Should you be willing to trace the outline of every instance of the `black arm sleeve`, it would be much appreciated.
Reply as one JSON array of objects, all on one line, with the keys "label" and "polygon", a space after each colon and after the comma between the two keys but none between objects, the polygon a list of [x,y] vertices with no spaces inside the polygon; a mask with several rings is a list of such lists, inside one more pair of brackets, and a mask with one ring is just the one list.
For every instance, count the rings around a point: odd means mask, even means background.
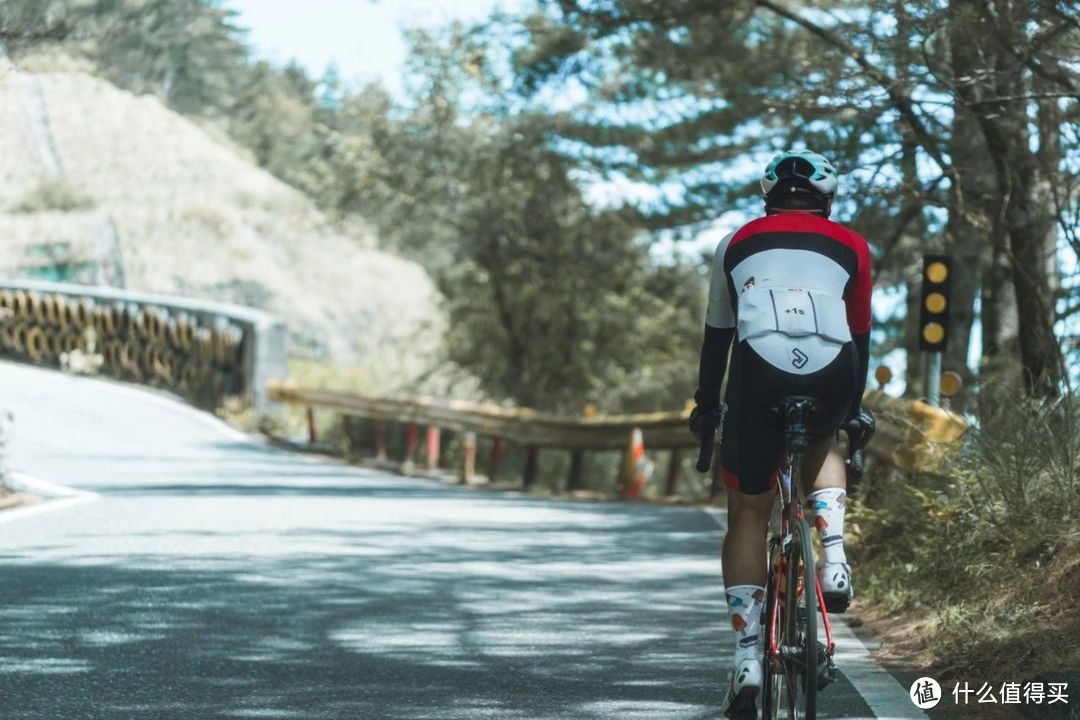
[{"label": "black arm sleeve", "polygon": [[866,387],[869,364],[869,354],[870,332],[858,334],[853,334],[853,340],[856,356],[856,393],[853,400],[853,414],[859,411]]},{"label": "black arm sleeve", "polygon": [[698,387],[693,398],[699,407],[719,407],[721,386],[726,370],[729,350],[736,328],[716,328],[706,324],[700,358]]}]

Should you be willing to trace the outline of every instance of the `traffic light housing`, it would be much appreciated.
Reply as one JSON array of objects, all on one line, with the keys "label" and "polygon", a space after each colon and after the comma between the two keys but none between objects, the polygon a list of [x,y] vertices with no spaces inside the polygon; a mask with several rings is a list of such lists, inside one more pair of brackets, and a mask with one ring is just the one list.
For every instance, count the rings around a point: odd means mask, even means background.
[{"label": "traffic light housing", "polygon": [[952,277],[952,259],[944,255],[924,255],[923,262],[920,304],[919,343],[920,350],[931,352],[939,352],[944,351],[948,338],[950,307],[950,293]]}]

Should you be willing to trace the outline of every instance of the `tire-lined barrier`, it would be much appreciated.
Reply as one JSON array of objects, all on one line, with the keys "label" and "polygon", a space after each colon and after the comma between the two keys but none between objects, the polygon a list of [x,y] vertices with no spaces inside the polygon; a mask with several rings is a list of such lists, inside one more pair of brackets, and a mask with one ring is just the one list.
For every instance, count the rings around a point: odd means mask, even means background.
[{"label": "tire-lined barrier", "polygon": [[217,408],[226,396],[246,397],[259,409],[266,407],[266,381],[286,374],[286,330],[281,317],[241,306],[104,288],[44,282],[0,281],[0,357],[59,369],[62,357],[75,351],[101,356],[101,372],[114,378],[168,389],[207,409]]},{"label": "tire-lined barrier", "polygon": [[[554,448],[571,451],[571,464],[566,486],[569,490],[581,489],[582,455],[586,450],[605,451],[622,449],[634,462],[624,461],[619,485],[638,488],[644,481],[640,475],[646,451],[669,450],[672,454],[665,492],[673,495],[678,484],[679,450],[699,447],[687,428],[688,412],[661,412],[612,416],[569,417],[504,406],[423,398],[387,398],[299,388],[287,383],[274,381],[267,386],[270,400],[304,406],[307,410],[310,443],[316,443],[315,409],[336,412],[347,425],[349,418],[365,418],[373,421],[373,455],[385,456],[385,423],[400,423],[408,427],[404,464],[412,464],[419,428],[427,426],[431,435],[442,429],[494,439],[491,466],[497,465],[495,448],[508,441],[527,447],[523,482],[527,488],[535,477],[539,449]],[[888,465],[907,471],[937,472],[947,451],[954,449],[968,428],[966,422],[955,414],[922,402],[895,398],[873,389],[865,394],[863,404],[878,416],[878,432],[866,451]],[[713,462],[713,494],[721,490],[719,462]],[[462,467],[463,476],[471,474],[472,467]]]}]

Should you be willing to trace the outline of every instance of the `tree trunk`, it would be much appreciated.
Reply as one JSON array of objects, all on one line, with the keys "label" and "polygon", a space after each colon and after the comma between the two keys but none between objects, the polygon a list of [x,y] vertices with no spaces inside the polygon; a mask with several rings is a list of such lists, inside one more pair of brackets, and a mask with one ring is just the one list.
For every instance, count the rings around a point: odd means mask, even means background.
[{"label": "tree trunk", "polygon": [[1014,289],[1011,280],[1012,275],[1011,264],[1007,256],[1007,235],[1003,226],[995,231],[991,240],[993,252],[990,264],[985,270],[981,297],[982,349],[980,364],[980,385],[1003,384],[1018,388],[1022,382],[1019,359],[1018,332],[1019,323]]},{"label": "tree trunk", "polygon": [[[924,394],[923,381],[923,356],[919,348],[921,330],[919,320],[921,310],[919,287],[921,280],[921,262],[910,259],[904,262],[911,279],[916,283],[909,282],[905,306],[904,345],[906,355],[905,396],[920,397]],[[901,144],[901,174],[902,180],[900,218],[904,217],[913,206],[921,206],[924,202],[919,196],[919,183],[917,163],[917,144],[913,131],[906,123],[900,126]],[[898,83],[906,86],[909,80],[907,72],[910,62],[910,50],[908,46],[908,28],[910,23],[905,2],[898,0],[894,3],[894,12],[897,22],[897,46],[895,50],[898,62]],[[921,210],[912,223],[916,246],[925,249],[926,224]]]},{"label": "tree trunk", "polygon": [[[949,194],[948,217],[945,230],[947,250],[955,260],[952,280],[949,342],[944,354],[943,369],[959,373],[966,387],[971,387],[977,378],[968,365],[977,300],[984,286],[986,271],[993,265],[994,247],[990,201],[994,193],[994,170],[977,118],[962,102],[955,105],[949,148],[955,171]],[[949,33],[951,67],[954,78],[973,77],[979,66],[979,58],[969,41],[972,31],[970,15],[955,17]],[[953,400],[954,409],[965,410],[967,393],[963,393]],[[990,307],[991,324],[997,318],[997,307]],[[984,317],[983,330],[985,339],[986,325]],[[984,292],[983,308],[987,305]]]},{"label": "tree trunk", "polygon": [[[1017,311],[1019,346],[1024,385],[1029,393],[1041,396],[1056,396],[1064,373],[1060,350],[1053,334],[1053,294],[1047,272],[1047,239],[1055,220],[1053,207],[1046,204],[1045,193],[1039,186],[1038,157],[1031,151],[1026,98],[1031,89],[1024,67],[1015,50],[1025,45],[1026,9],[1014,0],[997,0],[992,4],[951,3],[950,22],[954,22],[952,50],[967,58],[976,58],[984,69],[992,59],[994,72],[956,74],[956,91],[965,103],[976,114],[996,174],[1001,212],[994,218],[995,238],[995,260],[986,294],[988,315],[984,347],[993,355],[1002,352],[1003,308],[993,306],[1006,300],[1001,265],[1008,260]],[[971,49],[965,52],[961,47],[966,41]]]},{"label": "tree trunk", "polygon": [[905,303],[905,319],[904,324],[905,348],[907,359],[905,374],[905,397],[921,398],[924,394],[923,371],[923,355],[919,348],[920,330],[919,326],[920,304],[921,261],[906,263],[907,268],[905,272],[908,290]]}]

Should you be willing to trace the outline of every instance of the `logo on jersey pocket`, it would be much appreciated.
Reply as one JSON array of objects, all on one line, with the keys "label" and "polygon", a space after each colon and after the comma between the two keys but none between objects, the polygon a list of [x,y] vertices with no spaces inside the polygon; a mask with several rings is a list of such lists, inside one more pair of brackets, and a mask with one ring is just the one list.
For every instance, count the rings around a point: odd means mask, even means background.
[{"label": "logo on jersey pocket", "polygon": [[807,355],[798,348],[795,348],[792,352],[793,357],[792,359],[792,363],[795,368],[800,369],[806,365],[809,359]]}]

